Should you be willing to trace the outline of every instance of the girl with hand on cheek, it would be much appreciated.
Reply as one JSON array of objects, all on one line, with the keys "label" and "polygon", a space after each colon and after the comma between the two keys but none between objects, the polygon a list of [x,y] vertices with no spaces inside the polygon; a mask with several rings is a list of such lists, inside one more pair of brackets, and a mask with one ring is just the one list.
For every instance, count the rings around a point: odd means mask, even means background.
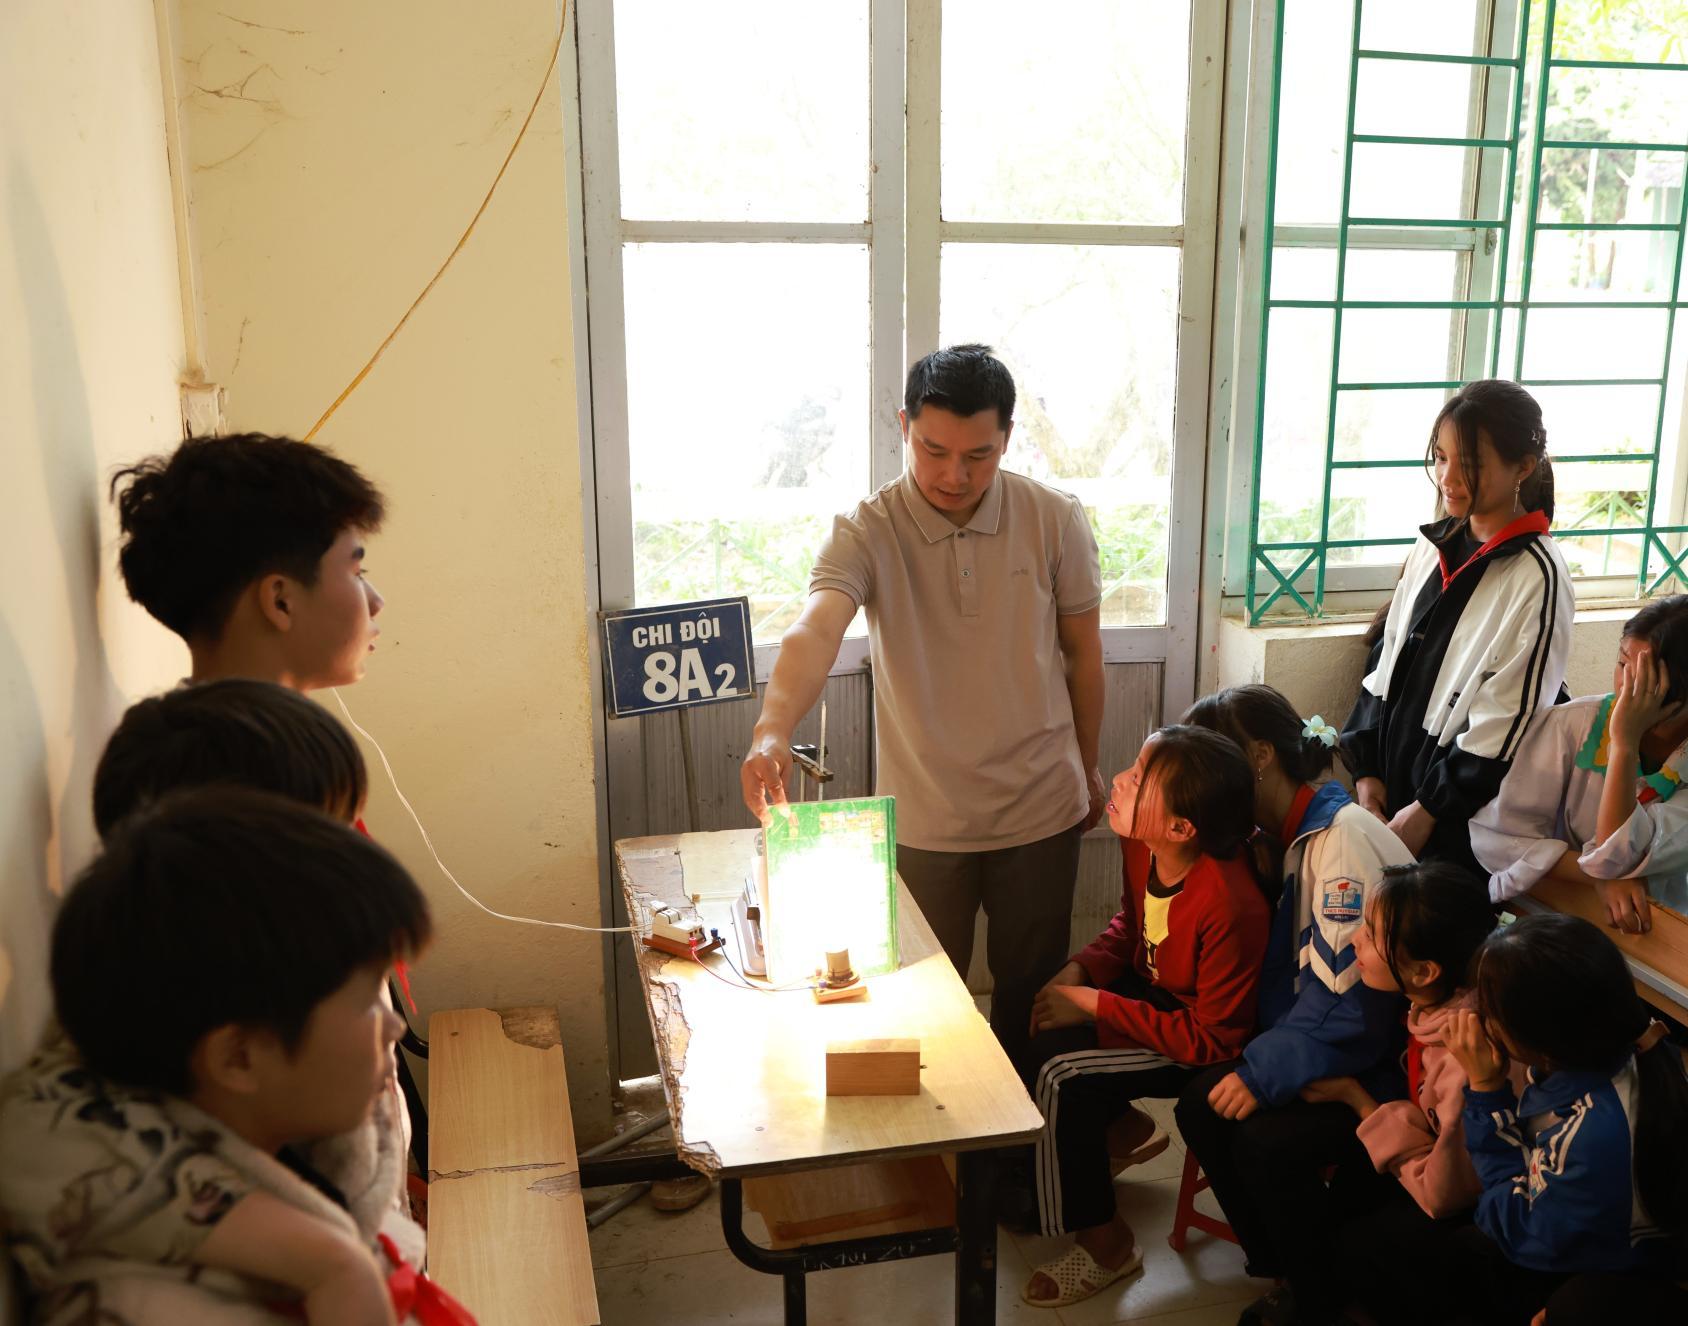
[{"label": "girl with hand on cheek", "polygon": [[1624,624],[1610,695],[1582,697],[1541,712],[1533,719],[1499,793],[1471,822],[1472,847],[1489,874],[1489,894],[1496,903],[1523,894],[1546,878],[1595,891],[1612,927],[1632,935],[1650,931],[1652,899],[1688,912],[1688,794],[1679,794],[1688,760],[1688,594],[1650,602]]}]

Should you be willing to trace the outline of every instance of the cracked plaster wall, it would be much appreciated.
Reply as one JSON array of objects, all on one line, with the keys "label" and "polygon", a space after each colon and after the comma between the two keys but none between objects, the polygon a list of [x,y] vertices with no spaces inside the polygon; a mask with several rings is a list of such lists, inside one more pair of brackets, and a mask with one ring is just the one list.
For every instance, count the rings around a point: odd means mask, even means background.
[{"label": "cracked plaster wall", "polygon": [[[565,206],[566,150],[555,74],[531,129],[469,244],[361,388],[316,439],[368,470],[390,497],[388,526],[370,546],[370,575],[388,601],[366,680],[344,694],[356,718],[378,736],[447,863],[492,908],[520,914],[597,925],[598,878],[585,576]],[[205,328],[207,378],[228,388],[229,427],[303,433],[351,379],[447,254],[483,196],[537,88],[556,28],[553,2],[349,4],[336,0],[174,0],[176,77]],[[405,861],[434,902],[438,940],[413,974],[421,1009],[551,1003],[559,1008],[577,1131],[585,1144],[608,1131],[607,1051],[599,938],[499,922],[474,910],[441,878],[375,764],[368,820],[373,833]]]}]

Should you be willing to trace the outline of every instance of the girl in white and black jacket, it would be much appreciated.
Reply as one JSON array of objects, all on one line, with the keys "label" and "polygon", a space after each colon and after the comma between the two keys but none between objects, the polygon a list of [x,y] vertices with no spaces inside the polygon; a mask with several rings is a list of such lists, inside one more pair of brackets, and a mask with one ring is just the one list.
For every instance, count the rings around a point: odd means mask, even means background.
[{"label": "girl in white and black jacket", "polygon": [[1548,529],[1553,510],[1553,482],[1540,406],[1514,382],[1491,380],[1470,384],[1448,401],[1437,418],[1427,453],[1446,516],[1422,529],[1408,556],[1362,691],[1343,732],[1343,748],[1361,804],[1385,821],[1420,859],[1446,859],[1476,870],[1467,826],[1472,815],[1495,796],[1535,710],[1558,700],[1564,681],[1574,611],[1570,572]]}]

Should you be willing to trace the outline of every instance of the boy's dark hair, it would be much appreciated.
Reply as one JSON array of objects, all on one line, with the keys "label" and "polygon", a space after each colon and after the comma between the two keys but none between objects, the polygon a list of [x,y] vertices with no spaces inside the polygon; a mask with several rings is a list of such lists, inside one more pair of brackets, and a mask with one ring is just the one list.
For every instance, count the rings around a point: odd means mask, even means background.
[{"label": "boy's dark hair", "polygon": [[1200,852],[1217,860],[1231,859],[1247,848],[1254,877],[1269,900],[1275,902],[1281,891],[1281,863],[1255,825],[1253,797],[1255,778],[1243,750],[1230,738],[1204,727],[1175,723],[1158,729],[1144,766],[1139,795],[1155,781],[1167,811],[1191,823]]},{"label": "boy's dark hair", "polygon": [[221,437],[187,439],[172,454],[149,457],[116,472],[110,485],[123,537],[119,564],[129,595],[159,621],[186,640],[217,639],[241,591],[262,575],[279,572],[310,586],[316,582],[321,557],[346,528],[376,532],[385,514],[384,497],[354,466],[311,444],[256,432]]},{"label": "boy's dark hair", "polygon": [[1650,602],[1625,622],[1622,633],[1624,638],[1636,638],[1649,645],[1657,661],[1663,664],[1669,679],[1665,697],[1666,702],[1676,702],[1688,698],[1688,595],[1673,595]]},{"label": "boy's dark hair", "polygon": [[[1550,1069],[1615,1073],[1651,1023],[1651,1014],[1636,993],[1631,974],[1620,950],[1598,927],[1576,916],[1554,913],[1528,916],[1494,932],[1476,957],[1478,1009],[1492,1036],[1497,1025],[1511,1041],[1546,1061]],[[1633,1170],[1642,1206],[1653,1224],[1677,1236],[1679,1252],[1688,1236],[1688,1151],[1681,1142],[1688,1129],[1688,1082],[1680,1052],[1666,1039],[1635,1057],[1639,1082]]]},{"label": "boy's dark hair", "polygon": [[1225,689],[1197,700],[1183,715],[1182,722],[1212,730],[1231,739],[1246,755],[1253,740],[1270,743],[1285,774],[1295,782],[1314,782],[1330,769],[1335,750],[1314,737],[1303,736],[1306,724],[1288,700],[1276,689],[1258,683]]},{"label": "boy's dark hair", "polygon": [[244,679],[226,679],[184,687],[138,702],[127,711],[106,746],[93,779],[94,824],[103,840],[126,815],[169,793],[210,784],[230,784],[274,793],[349,823],[360,810],[367,792],[367,768],[353,739],[330,713],[303,695],[273,683]]},{"label": "boy's dark hair", "polygon": [[432,935],[428,903],[403,867],[370,839],[318,812],[251,789],[213,786],[176,794],[126,819],[68,892],[52,934],[51,977],[57,1016],[93,1073],[130,1086],[186,1096],[192,1092],[191,1054],[207,1033],[230,1024],[271,1030],[289,1052],[298,1047],[313,1009],[361,969],[384,965],[419,950]]},{"label": "boy's dark hair", "polygon": [[1518,500],[1522,511],[1542,511],[1551,522],[1554,511],[1554,479],[1547,451],[1547,436],[1540,405],[1526,389],[1511,380],[1489,379],[1468,384],[1447,401],[1437,415],[1426,450],[1426,468],[1433,474],[1436,442],[1443,421],[1452,420],[1459,437],[1459,464],[1469,493],[1474,501],[1478,490],[1480,433],[1487,435],[1496,454],[1507,463],[1518,464],[1527,456],[1536,457],[1537,467],[1519,489]]},{"label": "boy's dark hair", "polygon": [[937,350],[917,361],[910,370],[905,383],[904,408],[909,419],[916,419],[924,406],[930,404],[966,418],[994,407],[1004,430],[1011,424],[1016,400],[1016,387],[1008,369],[985,344],[963,344]]},{"label": "boy's dark hair", "polygon": [[1496,916],[1481,881],[1468,872],[1452,864],[1431,862],[1385,867],[1372,895],[1373,920],[1381,936],[1380,953],[1398,984],[1404,988],[1396,955],[1403,954],[1411,961],[1438,963],[1442,975],[1428,993],[1435,1003],[1444,1003],[1469,984],[1475,956],[1496,925]]}]

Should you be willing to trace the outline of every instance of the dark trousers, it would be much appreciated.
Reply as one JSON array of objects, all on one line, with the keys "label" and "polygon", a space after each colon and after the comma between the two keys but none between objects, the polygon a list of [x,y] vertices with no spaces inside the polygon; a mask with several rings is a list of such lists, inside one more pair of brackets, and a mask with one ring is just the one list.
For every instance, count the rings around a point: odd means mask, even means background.
[{"label": "dark trousers", "polygon": [[[1145,1048],[1101,1048],[1094,1023],[1042,1032],[1030,1041],[1028,1062],[1037,1065],[1027,1084],[1046,1122],[1035,1148],[1034,1163],[1039,1227],[1044,1234],[1071,1232],[1107,1223],[1116,1213],[1107,1137],[1108,1127],[1139,1098],[1175,1098],[1197,1071]],[[1132,971],[1110,989],[1115,993],[1159,1004],[1171,997],[1149,987]]]},{"label": "dark trousers", "polygon": [[1404,1188],[1390,1179],[1367,1203],[1350,1206],[1342,1212],[1335,1259],[1348,1289],[1385,1326],[1430,1326],[1465,1308],[1452,1295],[1473,1290],[1455,1280],[1461,1269],[1460,1232],[1471,1227],[1470,1211],[1439,1220],[1428,1215]]},{"label": "dark trousers", "polygon": [[[1395,1180],[1377,1175],[1356,1135],[1358,1119],[1346,1104],[1293,1102],[1274,1108],[1263,1107],[1241,1122],[1220,1118],[1206,1102],[1213,1086],[1237,1066],[1234,1062],[1205,1069],[1187,1084],[1174,1111],[1186,1147],[1195,1154],[1245,1254],[1251,1275],[1286,1277],[1294,1293],[1299,1318],[1310,1323],[1325,1320],[1341,1308],[1346,1292],[1342,1279],[1334,1273],[1332,1249],[1340,1225],[1339,1211],[1368,1204],[1362,1193]],[[1337,1172],[1328,1185],[1323,1173],[1333,1166]]]},{"label": "dark trousers", "polygon": [[1026,1054],[1031,1007],[1036,992],[1070,957],[1070,922],[1079,856],[1080,825],[1021,847],[958,854],[897,846],[897,870],[959,975],[965,980],[972,956],[976,917],[981,904],[988,918],[987,959],[993,982],[990,1025],[1010,1059],[1019,1066]]}]

